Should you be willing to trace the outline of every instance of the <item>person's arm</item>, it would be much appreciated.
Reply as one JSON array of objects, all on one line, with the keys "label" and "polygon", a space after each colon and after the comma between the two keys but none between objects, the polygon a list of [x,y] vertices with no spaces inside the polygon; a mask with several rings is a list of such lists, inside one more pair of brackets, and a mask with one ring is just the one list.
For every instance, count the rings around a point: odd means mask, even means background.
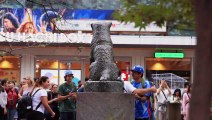
[{"label": "person's arm", "polygon": [[51,115],[52,118],[53,116],[54,118],[55,114],[50,107],[48,103],[48,101],[47,96],[41,96],[41,100],[42,104],[45,108]]},{"label": "person's arm", "polygon": [[167,84],[166,82],[166,87],[168,90],[168,94],[170,97],[171,93],[172,95],[171,90]]},{"label": "person's arm", "polygon": [[141,101],[144,102],[148,99],[147,98],[146,96],[140,96],[137,94],[135,94],[135,97]]},{"label": "person's arm", "polygon": [[72,95],[70,95],[70,97],[76,100],[77,96],[76,92],[72,93]]},{"label": "person's arm", "polygon": [[161,86],[157,89],[157,95],[159,95],[162,89]]},{"label": "person's arm", "polygon": [[144,102],[148,99],[147,96],[143,96],[139,99],[143,102]]},{"label": "person's arm", "polygon": [[[141,95],[139,99],[143,102],[144,102],[149,99],[152,93],[152,91],[151,93],[152,87],[149,81],[145,81],[144,84],[143,88],[144,87],[143,89],[145,90],[145,89],[150,92],[145,93],[142,97]],[[154,89],[154,87],[152,88]],[[153,90],[153,91],[154,91],[155,90]]]},{"label": "person's arm", "polygon": [[136,94],[141,95],[143,95],[149,92],[155,92],[157,89],[154,87],[152,87],[147,89],[139,88],[141,89],[136,89],[130,82],[126,81],[124,81],[124,90],[128,93]]},{"label": "person's arm", "polygon": [[57,96],[56,98],[52,98],[53,94],[52,96],[53,93],[52,92],[48,92],[47,94],[48,98],[47,96],[48,102],[48,104],[52,104],[54,102],[58,101],[58,100]]},{"label": "person's arm", "polygon": [[58,101],[62,101],[67,99],[71,97],[75,98],[76,97],[76,93],[71,92],[67,95],[63,95],[63,90],[62,86],[59,86],[58,93]]},{"label": "person's arm", "polygon": [[151,88],[141,89],[143,88],[137,89],[136,88],[133,92],[133,94],[143,95],[149,92],[153,92],[154,93],[158,90],[154,87],[156,86],[152,86]]},{"label": "person's arm", "polygon": [[157,95],[159,95],[162,89],[162,85],[164,84],[164,80],[161,80],[161,83],[157,91]]},{"label": "person's arm", "polygon": [[76,93],[70,93],[67,95],[63,96],[59,94],[58,95],[58,101],[62,101],[67,99],[71,97],[72,98],[76,99],[77,98]]},{"label": "person's arm", "polygon": [[151,87],[150,90],[151,92],[156,93],[157,91],[157,87],[156,89],[155,85]]},{"label": "person's arm", "polygon": [[182,109],[183,107],[183,115],[187,114],[186,113],[186,94],[188,93],[184,93],[183,96]]},{"label": "person's arm", "polygon": [[74,85],[74,90],[71,95],[71,98],[76,100],[77,96],[77,90],[75,86]]},{"label": "person's arm", "polygon": [[70,94],[63,96],[60,94],[58,94],[58,100],[61,101],[68,99],[70,96]]},{"label": "person's arm", "polygon": [[58,98],[54,98],[54,99],[48,101],[48,104],[52,104],[53,102],[58,101]]},{"label": "person's arm", "polygon": [[22,86],[18,94],[18,98],[22,98],[24,88],[26,87],[24,86]]}]

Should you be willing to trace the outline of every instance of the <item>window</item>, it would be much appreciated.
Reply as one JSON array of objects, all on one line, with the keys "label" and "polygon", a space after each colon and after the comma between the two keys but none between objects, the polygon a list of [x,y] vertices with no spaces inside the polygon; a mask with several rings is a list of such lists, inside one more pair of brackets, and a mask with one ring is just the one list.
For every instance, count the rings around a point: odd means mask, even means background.
[{"label": "window", "polygon": [[0,79],[6,79],[10,81],[14,81],[19,82],[20,80],[20,59],[19,57],[11,56],[2,56],[4,57],[0,57]]},{"label": "window", "polygon": [[78,81],[81,80],[81,62],[74,61],[70,61],[54,59],[37,59],[36,62],[36,77],[45,76],[49,77],[51,83],[60,84],[61,84],[65,82],[64,79],[65,71],[67,70],[71,70],[73,72],[74,76],[73,82],[77,85],[76,86],[78,85]]},{"label": "window", "polygon": [[[156,58],[147,58],[145,59],[146,63],[146,77],[149,79],[153,79],[157,87],[158,83],[159,85],[159,80],[163,79],[166,80],[170,87],[175,89],[177,87],[183,87],[185,81],[190,81],[191,77],[191,60],[190,58],[178,59],[174,59]],[[181,83],[181,84],[179,83],[180,81]]]}]

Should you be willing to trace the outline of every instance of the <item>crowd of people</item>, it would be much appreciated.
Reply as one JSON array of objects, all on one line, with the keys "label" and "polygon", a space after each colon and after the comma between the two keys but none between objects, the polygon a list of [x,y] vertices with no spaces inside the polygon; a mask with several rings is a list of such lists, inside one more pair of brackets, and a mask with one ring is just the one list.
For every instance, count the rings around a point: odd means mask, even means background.
[{"label": "crowd of people", "polygon": [[[21,81],[18,87],[14,81],[1,80],[0,91],[0,120],[45,120],[76,120],[76,110],[77,92],[84,92],[84,85],[79,81],[77,87],[72,80],[74,76],[71,70],[67,70],[64,77],[65,83],[59,85],[55,84],[51,84],[49,78],[45,76],[38,78],[26,77]],[[186,83],[185,89],[181,95],[181,89],[176,89],[173,94],[166,81],[162,79],[158,88],[156,88],[153,82],[143,78],[144,69],[141,65],[136,65],[131,69],[133,81],[131,82],[122,80],[124,84],[124,92],[132,94],[135,96],[135,120],[167,120],[167,103],[178,103],[182,105],[181,115],[183,120],[188,120],[188,115],[189,103],[191,96],[191,85]],[[22,103],[23,104],[27,105],[31,99],[31,106],[27,106],[26,108],[20,107]],[[85,81],[89,80],[89,78],[86,78]]]}]

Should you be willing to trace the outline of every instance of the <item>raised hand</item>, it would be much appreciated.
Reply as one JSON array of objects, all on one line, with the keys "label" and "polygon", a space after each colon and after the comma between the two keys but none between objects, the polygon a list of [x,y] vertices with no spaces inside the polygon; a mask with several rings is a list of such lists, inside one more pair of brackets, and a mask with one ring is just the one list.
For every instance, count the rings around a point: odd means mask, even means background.
[{"label": "raised hand", "polygon": [[40,30],[40,32],[44,33],[48,32],[46,30],[48,23],[48,22],[43,21],[41,24],[41,26],[38,26]]}]

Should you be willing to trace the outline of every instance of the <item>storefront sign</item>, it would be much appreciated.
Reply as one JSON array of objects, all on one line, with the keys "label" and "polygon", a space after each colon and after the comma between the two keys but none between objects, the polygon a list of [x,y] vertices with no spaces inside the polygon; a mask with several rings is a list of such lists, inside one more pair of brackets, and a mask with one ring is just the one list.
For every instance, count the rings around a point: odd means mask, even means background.
[{"label": "storefront sign", "polygon": [[[78,32],[78,33],[63,34],[62,32],[61,34],[55,33],[44,33],[46,34],[41,33],[35,34],[15,33],[8,33],[0,32],[0,43],[3,42],[28,42],[33,43],[31,42],[44,43],[83,43],[90,44],[92,39],[92,34],[88,33],[83,33],[79,31]],[[163,44],[172,45],[187,45],[192,46],[196,45],[196,37],[192,37],[172,36],[141,36],[123,35],[111,35],[111,38],[113,42],[113,44],[120,44],[135,45],[139,44],[140,45],[165,45]]]},{"label": "storefront sign", "polygon": [[155,52],[155,58],[184,58],[184,53],[169,53],[159,52]]}]

